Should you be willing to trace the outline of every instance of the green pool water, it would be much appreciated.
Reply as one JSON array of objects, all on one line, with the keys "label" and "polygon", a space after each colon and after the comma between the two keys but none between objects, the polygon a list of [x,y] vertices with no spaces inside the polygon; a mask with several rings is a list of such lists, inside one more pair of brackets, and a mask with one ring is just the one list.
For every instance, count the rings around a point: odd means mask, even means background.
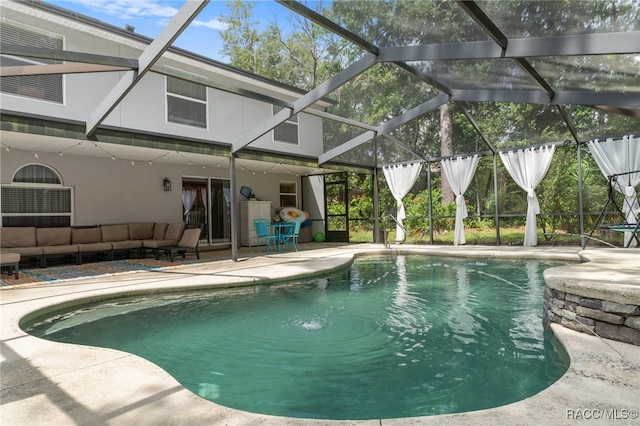
[{"label": "green pool water", "polygon": [[29,333],[51,340],[118,349],[134,353],[160,366],[192,392],[221,405],[252,412],[293,417],[330,419],[375,419],[444,414],[491,408],[527,398],[552,384],[566,371],[569,359],[551,334],[542,326],[543,270],[552,264],[535,261],[473,260],[398,255],[360,258],[347,270],[319,278],[271,285],[112,300],[55,315],[26,328]]}]

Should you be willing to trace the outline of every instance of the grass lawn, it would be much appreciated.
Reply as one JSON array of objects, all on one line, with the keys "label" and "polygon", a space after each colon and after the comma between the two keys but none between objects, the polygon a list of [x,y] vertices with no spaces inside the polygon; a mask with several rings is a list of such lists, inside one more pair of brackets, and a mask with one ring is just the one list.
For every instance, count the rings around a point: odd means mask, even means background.
[{"label": "grass lawn", "polygon": [[[496,245],[497,238],[495,229],[465,228],[466,245]],[[579,235],[562,233],[562,231],[556,231],[556,233],[545,236],[541,230],[538,230],[538,245],[558,245],[581,246],[581,240]],[[501,245],[522,245],[524,238],[524,227],[519,227],[515,228],[500,228],[500,241]],[[373,232],[369,230],[361,230],[357,231],[350,231],[350,242],[354,243],[359,242],[373,242]],[[446,231],[440,233],[434,234],[434,244],[440,244],[449,245],[453,244],[454,231]],[[430,244],[429,235],[413,235],[409,229],[409,233],[405,242],[409,244]],[[622,245],[622,234],[618,233],[602,238],[608,242],[620,246]],[[389,241],[395,241],[395,229],[389,233]],[[598,241],[591,241],[590,245],[598,245]]]}]

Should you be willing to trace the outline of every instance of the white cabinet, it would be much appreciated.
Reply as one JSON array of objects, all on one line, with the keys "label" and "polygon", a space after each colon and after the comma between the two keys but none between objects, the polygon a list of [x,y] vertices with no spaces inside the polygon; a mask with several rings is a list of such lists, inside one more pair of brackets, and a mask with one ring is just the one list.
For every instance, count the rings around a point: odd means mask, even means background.
[{"label": "white cabinet", "polygon": [[271,219],[271,201],[240,201],[240,215],[241,237],[241,244],[244,246],[257,246],[257,238],[253,220],[257,218],[264,218]]}]

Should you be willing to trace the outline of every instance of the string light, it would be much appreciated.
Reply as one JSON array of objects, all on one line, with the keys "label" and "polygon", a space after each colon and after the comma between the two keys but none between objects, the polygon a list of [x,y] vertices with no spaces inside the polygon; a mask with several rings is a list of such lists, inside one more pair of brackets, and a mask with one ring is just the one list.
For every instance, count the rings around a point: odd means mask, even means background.
[{"label": "string light", "polygon": [[[207,166],[212,167],[220,167],[228,163],[229,159],[225,157],[216,162],[211,161],[211,164],[205,164],[188,159],[181,151],[170,151],[158,156],[147,160],[143,159],[139,160],[135,160],[117,157],[106,148],[99,142],[89,141],[94,147],[108,155],[112,161],[120,160],[129,161],[131,166],[135,166],[137,161],[140,163],[145,162],[152,167],[157,160],[167,159],[170,154],[174,152],[184,159],[190,166],[198,166],[206,170]],[[57,152],[58,156],[63,157],[65,153],[83,145],[83,141],[79,141],[71,146]],[[259,174],[260,170],[253,170],[249,169],[243,165],[241,165],[242,170],[251,171],[253,175]],[[276,167],[278,165],[273,165],[261,171],[266,175],[268,171]],[[7,152],[11,151],[12,147],[2,143],[1,145]],[[36,159],[39,159],[39,153],[31,151]],[[17,150],[29,152],[29,150]],[[211,158],[217,158],[215,156]]]}]

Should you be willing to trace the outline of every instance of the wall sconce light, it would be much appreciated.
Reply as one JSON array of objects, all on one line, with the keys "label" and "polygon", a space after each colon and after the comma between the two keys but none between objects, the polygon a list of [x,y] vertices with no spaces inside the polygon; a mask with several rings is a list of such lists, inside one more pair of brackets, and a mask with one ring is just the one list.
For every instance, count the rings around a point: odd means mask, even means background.
[{"label": "wall sconce light", "polygon": [[171,185],[171,181],[167,178],[166,177],[163,181],[163,185],[164,191],[171,191],[172,189]]}]

